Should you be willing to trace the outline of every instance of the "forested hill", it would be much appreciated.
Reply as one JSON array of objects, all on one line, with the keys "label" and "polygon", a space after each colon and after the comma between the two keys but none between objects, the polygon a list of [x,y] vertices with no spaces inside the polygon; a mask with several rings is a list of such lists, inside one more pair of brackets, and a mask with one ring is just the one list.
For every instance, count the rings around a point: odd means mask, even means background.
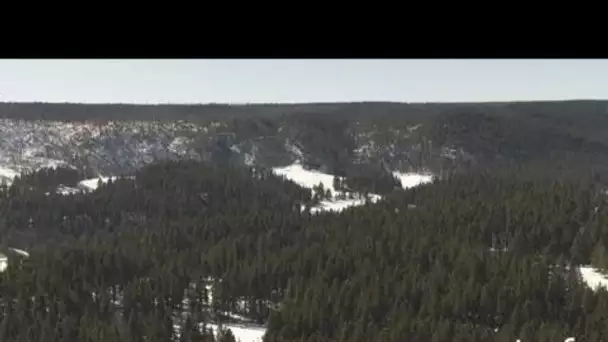
[{"label": "forested hill", "polygon": [[0,259],[3,271],[0,275],[0,341],[89,342],[235,342],[349,342],[562,341],[570,337],[589,342],[608,341],[608,281],[602,273],[608,270],[608,134],[608,101],[573,101],[569,102],[459,104],[353,103],[348,104],[160,106],[45,104],[0,104]]},{"label": "forested hill", "polygon": [[608,163],[608,135],[603,133],[608,124],[608,101],[568,101],[564,102],[545,102],[458,104],[353,103],[238,105],[111,105],[24,103],[0,103],[0,147],[0,166],[17,171],[36,169],[49,164],[66,164],[78,168],[82,173],[110,175],[133,172],[155,160],[190,158],[212,162],[271,167],[289,165],[298,160],[308,167],[341,176],[360,177],[378,177],[386,171],[426,172],[438,175],[458,171],[520,167],[536,168],[560,177],[584,172],[600,179]]},{"label": "forested hill", "polygon": [[448,341],[562,341],[571,335],[582,341],[605,341],[608,334],[608,291],[588,287],[579,271],[581,264],[607,268],[608,198],[586,181],[520,180],[521,174],[479,174],[457,175],[409,190],[394,192],[384,200],[336,213],[312,214],[312,193],[265,170],[183,161],[152,164],[135,173],[133,178],[110,181],[93,192],[64,195],[48,193],[46,189],[21,180],[0,193],[0,232],[5,246],[28,249],[30,258],[10,258],[9,268],[0,275],[0,337],[1,341],[158,341],[233,341],[236,334],[244,342],[347,341]]}]

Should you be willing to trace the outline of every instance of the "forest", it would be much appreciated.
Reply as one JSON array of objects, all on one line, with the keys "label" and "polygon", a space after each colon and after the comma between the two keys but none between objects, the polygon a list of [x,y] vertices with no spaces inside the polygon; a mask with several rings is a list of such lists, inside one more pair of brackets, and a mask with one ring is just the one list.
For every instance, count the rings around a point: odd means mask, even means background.
[{"label": "forest", "polygon": [[[592,108],[582,116],[595,120],[595,126],[561,113],[570,111],[547,103],[450,107],[410,105],[418,113],[404,121],[392,120],[394,105],[381,106],[375,119],[357,112],[355,105],[347,108],[360,118],[357,125],[340,116],[340,106],[318,105],[315,110],[336,112],[330,119],[319,114],[230,119],[228,127],[240,136],[270,134],[281,127],[276,120],[286,120],[304,150],[308,167],[322,168],[346,179],[335,186],[349,191],[382,194],[384,199],[335,213],[310,210],[324,197],[274,173],[267,166],[189,159],[155,161],[122,178],[99,184],[97,190],[60,194],[53,190],[65,185],[73,187],[90,174],[62,166],[24,173],[11,183],[0,186],[0,248],[27,250],[29,257],[10,255],[8,269],[0,274],[0,341],[137,342],[235,341],[234,326],[265,327],[264,342],[471,341],[562,341],[573,336],[578,341],[608,341],[608,290],[587,287],[578,269],[582,264],[608,270],[608,198],[606,192],[606,137],[599,134],[602,109],[583,102],[578,108]],[[456,165],[429,184],[403,190],[381,160],[355,163],[356,131],[369,133],[370,127],[409,127],[422,119],[421,135],[436,145],[461,146],[474,157],[472,163]],[[443,112],[425,117],[419,113],[438,108]],[[377,139],[389,138],[385,129]],[[513,115],[495,114],[508,109]]]},{"label": "forest", "polygon": [[382,201],[333,213],[312,214],[309,209],[314,202],[311,192],[264,169],[210,165],[193,161],[168,161],[143,168],[132,178],[102,184],[95,192],[64,195],[47,192],[49,186],[70,180],[69,172],[45,170],[40,177],[26,176],[0,191],[0,229],[3,245],[28,250],[30,258],[11,258],[8,270],[0,275],[0,299],[1,309],[0,338],[4,341],[234,341],[234,337],[227,329],[214,336],[208,330],[234,321],[234,317],[267,327],[265,341],[511,341],[562,341],[571,335],[585,341],[602,341],[608,337],[608,327],[604,324],[608,309],[608,291],[593,291],[582,282],[576,266],[590,264],[602,268],[608,267],[608,231],[603,227],[608,218],[608,203],[602,189],[588,180],[573,181],[537,180],[505,174],[458,174],[407,191],[395,190]]}]

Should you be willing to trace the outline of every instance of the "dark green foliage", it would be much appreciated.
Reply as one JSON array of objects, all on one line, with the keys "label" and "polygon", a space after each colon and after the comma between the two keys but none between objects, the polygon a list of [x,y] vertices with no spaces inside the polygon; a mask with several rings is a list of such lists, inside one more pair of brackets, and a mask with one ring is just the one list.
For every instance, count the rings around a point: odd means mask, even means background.
[{"label": "dark green foliage", "polygon": [[[602,318],[608,313],[608,292],[592,292],[581,283],[575,267],[577,263],[605,266],[608,232],[603,228],[608,216],[608,202],[589,181],[565,182],[526,180],[524,175],[459,175],[409,191],[392,193],[385,201],[349,210],[339,215],[309,215],[298,206],[312,203],[310,192],[265,171],[184,161],[153,164],[139,171],[133,180],[121,180],[102,186],[92,194],[42,196],[41,191],[12,185],[0,200],[3,236],[29,231],[16,247],[30,246],[31,258],[12,261],[8,270],[0,275],[0,333],[3,341],[72,341],[212,341],[205,324],[232,321],[227,310],[268,326],[266,341],[399,341],[403,340],[472,341],[555,341],[570,336],[598,340],[608,332]],[[219,332],[217,341],[235,341],[232,332]],[[213,300],[208,300],[208,285],[214,287]],[[33,224],[28,229],[23,226],[32,217]]]},{"label": "dark green foliage", "polygon": [[[220,331],[216,339],[210,332],[211,327],[261,323],[267,326],[265,341],[362,341],[562,341],[571,335],[585,341],[607,340],[608,292],[590,290],[581,281],[577,266],[584,263],[608,269],[608,199],[603,191],[606,137],[600,134],[604,109],[585,102],[568,104],[569,110],[580,109],[593,124],[579,123],[550,104],[421,105],[369,104],[293,106],[287,116],[281,116],[281,106],[249,107],[261,116],[231,120],[228,129],[240,132],[201,145],[214,164],[185,161],[155,163],[137,171],[132,179],[121,179],[101,186],[95,192],[63,196],[48,190],[60,184],[71,185],[83,176],[66,169],[46,170],[25,176],[0,192],[0,231],[2,252],[9,255],[10,267],[0,275],[0,341],[235,341],[231,330]],[[238,167],[231,147],[242,143],[248,137],[268,137],[269,146],[291,144],[301,151],[303,162],[347,178],[333,181],[336,188],[386,194],[386,200],[335,214],[312,215],[305,208],[329,197],[325,188],[311,192],[272,174],[269,169]],[[402,168],[447,170],[440,181],[407,191],[392,191],[400,185],[391,174],[390,156],[404,156]],[[396,147],[361,164],[354,151],[364,132],[370,133],[378,144]],[[436,156],[444,145],[469,152],[475,158],[437,162]],[[106,118],[114,118],[135,109],[129,106],[114,106]],[[7,247],[27,248],[32,257],[18,259]],[[181,116],[196,117],[200,106],[175,109]],[[226,106],[216,106],[217,113],[245,110]],[[417,146],[405,152],[400,146]],[[377,116],[369,120],[371,109]]]},{"label": "dark green foliage", "polygon": [[351,191],[362,193],[386,194],[402,188],[402,183],[387,170],[379,166],[363,165],[359,165],[358,167],[349,169],[347,172],[345,181],[340,184]]},{"label": "dark green foliage", "polygon": [[[245,153],[255,156],[256,163],[267,166],[286,165],[298,158],[305,165],[344,177],[349,172],[358,172],[358,166],[387,163],[391,170],[412,171],[431,170],[435,173],[519,166],[522,162],[543,165],[550,161],[554,166],[549,172],[560,174],[578,172],[574,165],[585,166],[603,178],[608,168],[608,140],[603,128],[608,126],[607,101],[564,101],[554,102],[456,104],[346,103],[282,105],[275,104],[253,105],[105,105],[24,103],[20,104],[0,103],[0,117],[24,120],[69,120],[106,122],[110,120],[151,120],[158,121],[181,120],[193,121],[205,125],[204,129],[193,136],[195,142],[190,147],[204,158],[220,163],[234,164],[243,162]],[[124,152],[117,140],[110,142],[102,138],[93,144],[101,144],[115,154]],[[162,135],[160,131],[125,135],[121,139],[147,139]],[[132,172],[126,164],[115,170],[109,166],[113,173]]]}]

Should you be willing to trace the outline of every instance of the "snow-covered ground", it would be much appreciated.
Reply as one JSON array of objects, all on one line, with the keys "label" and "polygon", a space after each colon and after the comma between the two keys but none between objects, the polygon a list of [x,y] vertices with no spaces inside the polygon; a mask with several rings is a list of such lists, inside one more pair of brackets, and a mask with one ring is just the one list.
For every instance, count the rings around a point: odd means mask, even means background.
[{"label": "snow-covered ground", "polygon": [[99,178],[95,178],[83,180],[78,183],[78,186],[85,189],[90,190],[92,191],[97,189],[99,181],[103,182],[101,183],[106,183],[111,179],[114,181],[116,177],[97,177]]},{"label": "snow-covered ground", "polygon": [[433,181],[433,176],[429,174],[413,173],[404,173],[395,171],[392,175],[400,180],[404,189],[407,189],[418,186],[422,184],[429,183]]},{"label": "snow-covered ground", "polygon": [[65,195],[76,194],[81,192],[83,190],[76,188],[64,186],[59,186],[61,187],[58,187],[56,192],[59,194]]},{"label": "snow-covered ground", "polygon": [[23,250],[14,248],[8,248],[11,250],[16,253],[26,257],[29,257],[30,256],[29,253]]},{"label": "snow-covered ground", "polygon": [[[0,272],[4,272],[7,269],[8,265],[8,256],[3,253],[0,253]],[[29,253],[23,250],[14,248],[9,248],[9,250],[10,250],[25,257],[29,257]]]},{"label": "snow-covered ground", "polygon": [[[325,200],[321,201],[319,205],[315,207],[311,208],[311,212],[314,213],[327,211],[338,212],[342,211],[347,208],[354,206],[359,206],[365,204],[366,200],[362,198],[363,199],[356,199],[334,200]],[[377,201],[382,199],[382,197],[378,195],[372,194],[370,197],[370,202],[374,203]]]},{"label": "snow-covered ground", "polygon": [[1,253],[0,254],[0,272],[4,272],[7,269],[8,265],[8,258],[5,254]]},{"label": "snow-covered ground", "polygon": [[601,273],[601,271],[596,268],[589,266],[580,266],[579,269],[581,276],[583,280],[591,289],[596,290],[603,288],[608,290],[608,277]]},{"label": "snow-covered ground", "polygon": [[[242,315],[236,313],[223,311],[221,314],[239,322],[221,323],[222,328],[231,330],[237,341],[244,342],[261,342],[266,332],[266,326],[252,323],[252,320]],[[214,281],[211,277],[204,280],[207,293],[207,298],[209,303],[213,302],[213,285]],[[198,326],[201,332],[203,328],[212,329],[214,336],[218,335],[220,325],[217,323],[199,323]],[[187,313],[189,309],[189,301],[185,292],[182,304],[182,309]],[[177,335],[180,336],[182,328],[178,322],[174,321],[174,329]],[[197,286],[194,282],[190,286],[190,290],[196,290]],[[244,302],[240,302],[239,306],[244,306]]]},{"label": "snow-covered ground", "polygon": [[[315,170],[307,170],[298,162],[288,166],[273,168],[273,172],[277,175],[282,176],[305,188],[311,189],[316,186],[322,184],[324,189],[329,189],[334,196],[340,193],[333,185],[334,175],[328,174]],[[363,205],[366,201],[362,198],[357,198],[353,199],[343,199],[323,200],[318,206],[311,209],[312,213],[327,211],[341,211],[349,207]],[[397,172],[393,172],[393,175],[400,180],[404,189],[412,188],[421,184],[428,183],[433,180],[433,176],[429,174],[405,173]],[[375,202],[382,199],[381,195],[374,194],[370,194],[370,201]]]},{"label": "snow-covered ground", "polygon": [[273,168],[273,172],[277,175],[282,176],[292,181],[305,188],[311,189],[321,183],[325,189],[330,189],[334,194],[335,190],[333,186],[334,175],[322,173],[322,172],[314,170],[308,170],[298,163],[294,163],[294,164],[284,167]]},{"label": "snow-covered ground", "polygon": [[10,185],[16,176],[17,177],[20,173],[10,168],[2,167],[0,167],[0,183],[2,180],[6,181],[6,184]]},{"label": "snow-covered ground", "polygon": [[[231,323],[229,324],[223,324],[223,328],[231,330],[236,340],[242,342],[262,342],[267,328],[251,324],[235,324]],[[207,327],[213,329],[214,336],[218,337],[217,336],[218,331],[219,327],[217,324],[207,324]]]},{"label": "snow-covered ground", "polygon": [[[317,170],[307,170],[299,163],[298,162],[285,167],[279,167],[273,168],[273,172],[278,176],[282,176],[294,182],[302,187],[312,189],[322,183],[324,189],[330,189],[332,196],[334,196],[341,192],[334,188],[333,183],[335,176],[330,174],[323,173]],[[349,207],[361,205],[365,204],[365,199],[361,198],[357,198],[353,199],[344,199],[340,200],[336,199],[332,200],[323,200],[318,206],[311,208],[311,212],[315,213],[319,212],[330,211],[339,212]],[[382,198],[381,196],[372,194],[369,199],[374,202]]]},{"label": "snow-covered ground", "polygon": [[[120,178],[115,176],[107,177],[105,177],[101,176],[103,177],[94,178],[81,181],[78,184],[79,188],[81,188],[89,191],[93,191],[97,189],[99,180],[100,182],[104,184],[109,182],[110,179],[113,182]],[[127,177],[130,179],[133,177]]]}]

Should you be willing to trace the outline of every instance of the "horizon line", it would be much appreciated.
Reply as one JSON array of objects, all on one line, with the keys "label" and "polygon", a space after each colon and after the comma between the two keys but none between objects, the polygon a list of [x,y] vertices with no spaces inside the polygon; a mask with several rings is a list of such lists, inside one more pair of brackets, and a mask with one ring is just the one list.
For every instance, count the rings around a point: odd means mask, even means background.
[{"label": "horizon line", "polygon": [[313,101],[279,102],[88,102],[66,101],[61,102],[57,101],[4,101],[0,100],[0,104],[37,104],[60,105],[116,105],[139,106],[232,106],[236,107],[241,106],[257,106],[282,105],[286,106],[293,105],[320,105],[375,104],[391,104],[414,105],[421,105],[438,104],[442,105],[457,104],[504,104],[527,103],[542,103],[553,102],[557,103],[566,102],[608,102],[608,98],[601,99],[583,98],[574,99],[521,100],[483,101],[430,101],[418,102],[371,100],[349,101],[329,101],[317,102]]}]

